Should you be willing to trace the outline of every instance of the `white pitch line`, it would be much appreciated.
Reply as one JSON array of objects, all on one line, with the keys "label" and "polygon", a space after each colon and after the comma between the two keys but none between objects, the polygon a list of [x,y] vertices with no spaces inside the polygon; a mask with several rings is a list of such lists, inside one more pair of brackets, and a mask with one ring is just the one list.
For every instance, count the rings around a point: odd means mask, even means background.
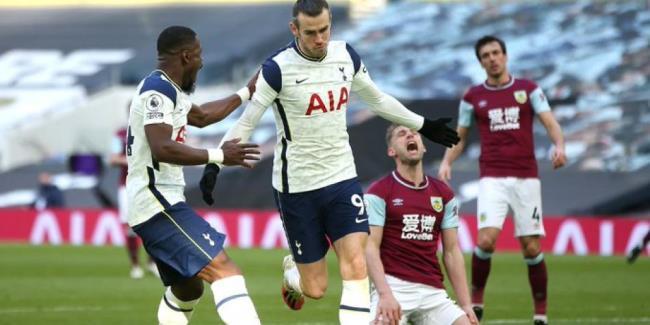
[{"label": "white pitch line", "polygon": [[[615,318],[576,318],[572,319],[568,318],[551,318],[552,323],[563,323],[574,324],[578,323],[585,324],[602,323],[611,324],[622,323],[626,324],[633,323],[643,323],[647,324],[650,323],[650,317],[626,318],[620,317]],[[487,320],[481,323],[488,324],[529,324],[531,321],[531,319],[495,319],[493,320]]]},{"label": "white pitch line", "polygon": [[108,310],[114,311],[117,310],[122,310],[120,311],[131,309],[126,307],[103,307],[95,306],[97,307],[88,306],[90,307],[82,306],[60,306],[56,307],[41,307],[19,308],[14,308],[0,309],[0,314],[22,313],[47,312],[51,313],[72,312],[90,312]]}]

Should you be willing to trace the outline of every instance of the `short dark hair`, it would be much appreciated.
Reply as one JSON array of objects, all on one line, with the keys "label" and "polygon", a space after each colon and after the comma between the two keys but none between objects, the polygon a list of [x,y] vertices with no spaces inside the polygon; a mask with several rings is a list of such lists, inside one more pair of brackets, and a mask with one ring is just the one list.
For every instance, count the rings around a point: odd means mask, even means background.
[{"label": "short dark hair", "polygon": [[395,123],[391,123],[387,128],[386,131],[385,138],[387,146],[390,147],[394,130],[400,126],[402,125],[400,125]]},{"label": "short dark hair", "polygon": [[159,55],[164,54],[173,54],[182,48],[189,45],[195,41],[197,34],[190,28],[183,26],[171,26],[166,28],[159,34],[157,42],[157,50]]},{"label": "short dark hair", "polygon": [[297,17],[300,12],[310,17],[315,17],[321,14],[325,8],[326,9],[329,10],[329,5],[326,0],[297,0],[293,7],[293,17],[294,23],[297,23]]},{"label": "short dark hair", "polygon": [[507,54],[505,42],[499,38],[491,35],[486,35],[481,38],[476,42],[474,47],[476,56],[480,63],[481,58],[480,57],[479,50],[485,45],[492,42],[498,42],[504,54]]}]

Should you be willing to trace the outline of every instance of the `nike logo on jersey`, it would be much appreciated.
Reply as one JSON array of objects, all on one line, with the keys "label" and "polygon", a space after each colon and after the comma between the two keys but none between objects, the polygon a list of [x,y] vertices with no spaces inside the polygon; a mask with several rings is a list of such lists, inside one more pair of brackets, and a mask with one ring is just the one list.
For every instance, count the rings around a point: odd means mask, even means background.
[{"label": "nike logo on jersey", "polygon": [[307,80],[308,79],[310,78],[308,76],[307,78],[301,79],[302,80],[296,79],[295,83],[296,81],[296,84],[299,84]]},{"label": "nike logo on jersey", "polygon": [[355,222],[359,224],[360,223],[362,223],[368,220],[368,218],[359,219],[358,216],[356,219],[355,217]]}]

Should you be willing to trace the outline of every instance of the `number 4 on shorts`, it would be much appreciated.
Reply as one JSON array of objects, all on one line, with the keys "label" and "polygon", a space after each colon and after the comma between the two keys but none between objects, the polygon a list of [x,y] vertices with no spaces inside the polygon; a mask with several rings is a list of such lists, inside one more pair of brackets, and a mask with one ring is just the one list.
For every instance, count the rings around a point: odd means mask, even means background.
[{"label": "number 4 on shorts", "polygon": [[538,223],[540,219],[540,215],[538,211],[537,207],[535,207],[532,215],[532,219],[537,221]]}]

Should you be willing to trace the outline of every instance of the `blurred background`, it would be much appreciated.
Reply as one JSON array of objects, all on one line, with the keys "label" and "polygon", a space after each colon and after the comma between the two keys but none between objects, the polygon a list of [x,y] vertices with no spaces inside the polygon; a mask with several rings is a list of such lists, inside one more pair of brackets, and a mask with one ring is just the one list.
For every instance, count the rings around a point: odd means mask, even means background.
[{"label": "blurred background", "polygon": [[[484,80],[484,73],[472,52],[475,40],[489,33],[506,40],[510,70],[515,77],[534,79],[543,89],[564,132],[569,163],[562,170],[552,171],[549,155],[552,148],[543,126],[535,122],[535,149],[542,181],[544,217],[548,235],[543,244],[546,251],[556,255],[624,255],[650,230],[650,0],[609,1],[438,1],[330,0],[333,17],[333,39],[347,40],[360,54],[375,82],[411,109],[427,117],[456,116],[459,99],[467,88]],[[200,103],[230,95],[246,83],[266,57],[293,39],[288,29],[292,0],[209,0],[183,1],[161,0],[44,0],[0,1],[0,243],[57,246],[121,246],[126,243],[116,210],[120,169],[111,164],[120,130],[127,125],[127,107],[139,81],[156,68],[156,39],[161,30],[170,25],[186,25],[197,31],[202,42],[204,64],[192,101]],[[243,248],[284,248],[286,243],[272,197],[271,184],[272,151],[276,140],[272,112],[268,109],[250,140],[263,146],[264,158],[254,169],[226,168],[218,178],[215,207],[204,206],[198,187],[202,167],[186,167],[186,198],[213,226],[229,235],[228,246]],[[359,176],[364,187],[393,169],[394,163],[386,155],[384,135],[387,122],[372,114],[354,95],[348,109],[348,127]],[[473,248],[480,148],[475,128],[467,148],[454,167],[452,186],[462,202],[461,245],[466,252]],[[203,129],[190,128],[188,145],[213,148],[242,113],[243,106],[224,121]],[[637,301],[645,301],[633,322],[650,324],[647,300],[650,281],[647,262],[645,272],[629,281],[639,281]],[[444,149],[429,142],[424,166],[428,174],[436,175]],[[501,251],[519,251],[518,243],[512,238],[512,223],[508,220],[498,246]],[[27,247],[0,245],[0,265],[24,253],[31,256]],[[46,259],[57,251],[49,250],[33,255]],[[0,312],[0,325],[9,312]],[[0,297],[12,297],[6,291],[0,290]],[[565,273],[585,272],[585,267]]]},{"label": "blurred background", "polygon": [[[553,172],[549,159],[551,144],[539,122],[535,125],[536,150],[543,187],[544,213],[548,216],[646,216],[650,214],[650,8],[649,1],[390,1],[383,0],[333,1],[333,39],[345,39],[357,49],[377,84],[413,110],[428,117],[456,116],[459,99],[469,86],[483,81],[484,73],[473,53],[473,43],[484,34],[496,34],[507,42],[510,71],[517,77],[534,79],[546,93],[565,134],[569,166]],[[1,1],[0,26],[0,195],[0,208],[29,208],[38,199],[39,175],[45,172],[62,193],[66,208],[110,209],[115,206],[120,169],[109,165],[117,131],[127,124],[127,106],[138,82],[156,66],[155,41],[160,30],[175,23],[190,26],[198,32],[204,49],[204,65],[193,100],[198,103],[226,96],[244,85],[265,58],[292,39],[287,27],[292,1],[63,1]],[[275,129],[272,114],[269,109],[251,139],[264,148],[264,158],[253,171],[229,167],[220,174],[215,208],[274,210],[270,181]],[[349,131],[360,180],[365,186],[393,168],[393,162],[386,157],[383,136],[386,122],[370,113],[362,102],[353,98],[348,110]],[[480,149],[475,131],[465,152],[455,165],[452,185],[463,202],[461,213],[475,214]],[[204,129],[188,129],[191,146],[213,147],[241,114],[241,108],[224,121]],[[187,202],[203,209],[197,185],[202,169],[187,167]],[[444,149],[429,142],[425,170],[435,176]]]}]

